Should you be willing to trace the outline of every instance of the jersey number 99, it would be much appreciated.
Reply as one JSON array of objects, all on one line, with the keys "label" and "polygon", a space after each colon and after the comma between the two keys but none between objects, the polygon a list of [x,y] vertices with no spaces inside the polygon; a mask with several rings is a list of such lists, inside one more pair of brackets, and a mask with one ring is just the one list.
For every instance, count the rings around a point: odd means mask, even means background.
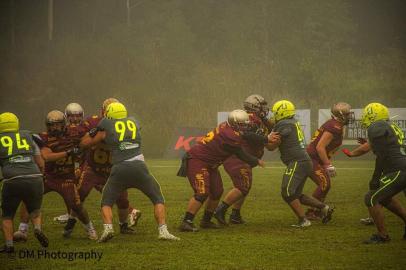
[{"label": "jersey number 99", "polygon": [[133,141],[136,137],[136,134],[137,128],[134,122],[130,120],[125,121],[127,122],[121,121],[117,121],[115,124],[115,129],[119,136],[118,140],[121,141],[123,141],[125,137],[126,132],[128,129],[131,133],[131,139],[133,139]]}]

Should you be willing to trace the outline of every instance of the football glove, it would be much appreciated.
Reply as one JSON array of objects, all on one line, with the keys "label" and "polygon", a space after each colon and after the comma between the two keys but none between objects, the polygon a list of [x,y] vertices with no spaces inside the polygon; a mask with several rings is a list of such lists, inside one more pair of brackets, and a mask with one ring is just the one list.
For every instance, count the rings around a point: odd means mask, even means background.
[{"label": "football glove", "polygon": [[349,157],[352,157],[351,152],[349,149],[345,148],[341,150],[343,151],[342,152]]},{"label": "football glove", "polygon": [[336,171],[335,167],[330,164],[331,165],[325,165],[324,168],[329,176],[331,177],[335,177],[337,174],[336,175]]}]

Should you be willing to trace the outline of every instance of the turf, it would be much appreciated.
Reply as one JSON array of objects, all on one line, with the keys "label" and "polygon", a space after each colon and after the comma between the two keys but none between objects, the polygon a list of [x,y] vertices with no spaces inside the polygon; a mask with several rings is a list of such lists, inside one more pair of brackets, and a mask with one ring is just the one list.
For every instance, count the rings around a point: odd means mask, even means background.
[{"label": "turf", "polygon": [[[166,199],[169,230],[181,238],[180,242],[164,242],[157,240],[157,231],[149,200],[137,190],[130,190],[130,202],[144,213],[138,226],[136,235],[127,236],[118,234],[108,243],[100,244],[87,240],[84,230],[78,225],[70,240],[61,236],[62,226],[52,221],[53,217],[64,213],[65,208],[61,198],[55,193],[47,194],[44,198],[43,209],[44,229],[50,240],[49,252],[84,252],[93,251],[102,252],[102,258],[89,260],[77,259],[70,261],[66,258],[52,259],[36,257],[40,246],[33,237],[31,228],[28,242],[16,244],[17,253],[14,260],[0,253],[1,269],[201,269],[403,269],[406,264],[406,241],[402,240],[403,224],[398,218],[386,211],[386,224],[392,240],[389,244],[368,246],[361,243],[375,231],[374,226],[364,226],[359,223],[359,219],[368,215],[363,200],[373,168],[373,162],[368,161],[336,162],[338,176],[333,181],[328,201],[336,206],[336,210],[331,223],[324,225],[316,221],[307,229],[294,229],[289,226],[297,221],[290,209],[282,200],[280,194],[280,183],[283,170],[282,164],[273,162],[268,163],[268,168],[254,170],[254,184],[242,212],[247,223],[243,225],[235,225],[219,230],[201,231],[197,233],[179,233],[177,229],[192,191],[187,180],[175,176],[179,161],[148,160],[147,164],[160,183]],[[93,190],[85,205],[100,234],[103,229],[99,211],[100,194]],[[35,251],[36,258],[23,258],[24,249]],[[308,179],[305,189],[305,193],[310,193],[315,185]],[[229,177],[223,174],[225,191],[231,187]],[[397,195],[405,206],[406,199],[403,194]],[[115,216],[115,228],[118,232],[117,216]],[[202,210],[196,220],[200,220]]]}]

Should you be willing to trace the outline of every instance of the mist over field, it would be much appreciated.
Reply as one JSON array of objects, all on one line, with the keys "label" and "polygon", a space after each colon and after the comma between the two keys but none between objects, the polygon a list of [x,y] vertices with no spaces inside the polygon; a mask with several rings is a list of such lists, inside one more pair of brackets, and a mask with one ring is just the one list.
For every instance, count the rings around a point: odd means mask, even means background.
[{"label": "mist over field", "polygon": [[254,93],[262,95],[271,103],[283,98],[291,100],[299,108],[312,108],[312,124],[317,127],[317,109],[330,107],[333,102],[346,101],[356,108],[360,108],[373,101],[379,101],[390,107],[406,107],[406,2],[399,0],[340,0],[144,0],[34,0],[2,0],[0,6],[0,112],[11,111],[20,116],[22,127],[36,131],[43,131],[46,113],[53,109],[63,110],[69,102],[78,102],[84,107],[86,115],[98,114],[103,99],[116,96],[141,121],[144,152],[149,157],[161,157],[176,126],[212,128],[216,123],[217,112],[240,108],[245,97]]}]

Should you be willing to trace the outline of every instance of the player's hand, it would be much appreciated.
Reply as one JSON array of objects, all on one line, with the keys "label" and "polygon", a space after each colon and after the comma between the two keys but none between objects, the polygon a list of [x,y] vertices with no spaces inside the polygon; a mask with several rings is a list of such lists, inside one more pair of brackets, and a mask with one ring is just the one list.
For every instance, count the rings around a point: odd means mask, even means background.
[{"label": "player's hand", "polygon": [[71,155],[78,155],[82,153],[82,152],[81,148],[77,147],[74,147],[70,149],[66,151],[66,152],[68,156]]},{"label": "player's hand", "polygon": [[268,142],[272,144],[279,143],[280,143],[281,139],[281,137],[279,133],[277,132],[271,132],[268,136]]},{"label": "player's hand", "polygon": [[332,165],[331,164],[323,166],[326,171],[330,177],[335,177],[337,175],[335,167]]},{"label": "player's hand", "polygon": [[95,137],[99,130],[98,128],[93,128],[88,132],[89,134],[89,136],[93,138],[94,137]]},{"label": "player's hand", "polygon": [[357,138],[358,145],[359,144],[361,145],[367,143],[367,139],[359,137],[360,138]]},{"label": "player's hand", "polygon": [[351,151],[349,149],[345,148],[341,150],[343,151],[342,152],[349,157],[352,157]]},{"label": "player's hand", "polygon": [[258,166],[262,167],[263,169],[265,166],[265,162],[261,159],[259,159],[258,162]]}]

